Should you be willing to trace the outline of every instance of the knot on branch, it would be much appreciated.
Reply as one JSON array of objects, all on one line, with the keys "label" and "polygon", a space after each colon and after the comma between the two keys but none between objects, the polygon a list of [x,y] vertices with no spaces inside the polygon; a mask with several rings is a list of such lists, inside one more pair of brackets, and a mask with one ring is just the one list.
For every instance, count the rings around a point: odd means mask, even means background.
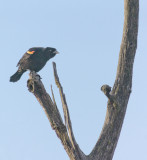
[{"label": "knot on branch", "polygon": [[104,92],[104,93],[110,100],[110,94],[109,94],[111,90],[111,87],[108,85],[104,85],[101,87],[101,91]]},{"label": "knot on branch", "polygon": [[119,102],[116,95],[115,95],[109,92],[111,92],[111,87],[108,85],[104,85],[101,87],[101,91],[104,92],[104,93],[113,105],[113,106],[117,107],[115,106],[120,106],[119,103]]},{"label": "knot on branch", "polygon": [[33,79],[29,79],[27,82],[27,86],[29,91],[33,93],[34,91],[34,83]]},{"label": "knot on branch", "polygon": [[35,71],[31,71],[29,74],[29,78],[27,82],[27,86],[29,91],[33,93],[35,88],[34,89],[34,84],[35,82],[40,81],[41,78],[40,75],[38,75]]}]

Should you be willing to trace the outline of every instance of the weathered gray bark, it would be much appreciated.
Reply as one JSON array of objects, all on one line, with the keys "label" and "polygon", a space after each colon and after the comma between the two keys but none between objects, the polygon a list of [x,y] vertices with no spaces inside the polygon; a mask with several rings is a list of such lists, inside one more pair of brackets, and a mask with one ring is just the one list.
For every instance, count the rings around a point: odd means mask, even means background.
[{"label": "weathered gray bark", "polygon": [[53,92],[52,90],[53,101],[49,95],[46,91],[39,77],[35,73],[31,73],[28,82],[28,86],[29,90],[33,93],[43,108],[49,120],[52,127],[61,141],[68,155],[71,160],[112,160],[115,149],[118,141],[122,126],[132,86],[132,80],[133,64],[135,56],[137,45],[138,24],[139,6],[139,0],[124,0],[124,23],[123,36],[119,55],[119,59],[116,78],[114,85],[111,92],[111,88],[107,85],[103,85],[101,89],[108,98],[108,100],[106,116],[103,128],[99,138],[96,144],[91,153],[87,156],[82,152],[77,143],[74,137],[70,118],[68,108],[63,90],[58,77],[55,63],[53,63],[54,74],[56,83],[59,89],[60,94],[63,108],[65,122],[64,124],[61,117],[55,101]]}]

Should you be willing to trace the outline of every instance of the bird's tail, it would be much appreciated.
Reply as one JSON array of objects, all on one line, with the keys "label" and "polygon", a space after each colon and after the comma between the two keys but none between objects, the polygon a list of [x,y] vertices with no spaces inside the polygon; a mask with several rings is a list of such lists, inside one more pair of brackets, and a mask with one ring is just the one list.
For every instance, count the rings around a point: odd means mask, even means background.
[{"label": "bird's tail", "polygon": [[15,74],[10,77],[10,82],[15,82],[17,81],[21,78],[22,74],[26,71],[22,70],[20,71],[19,69]]}]

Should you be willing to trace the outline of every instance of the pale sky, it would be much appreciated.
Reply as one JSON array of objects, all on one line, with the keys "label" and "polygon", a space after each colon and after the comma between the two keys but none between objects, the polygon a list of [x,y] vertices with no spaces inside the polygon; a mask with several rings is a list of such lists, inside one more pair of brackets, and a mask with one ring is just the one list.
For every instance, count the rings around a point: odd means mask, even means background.
[{"label": "pale sky", "polygon": [[[76,0],[72,1],[68,0],[27,0],[23,1],[17,0],[10,1],[6,0],[0,0],[0,21],[1,28],[0,32],[1,56],[1,61],[0,65],[1,71],[1,84],[0,127],[0,160],[67,160],[69,159],[54,131],[51,128],[47,118],[42,108],[35,98],[28,90],[26,84],[29,72],[25,73],[17,83],[9,83],[9,77],[17,71],[16,64],[25,52],[32,47],[54,47],[61,53],[51,60],[39,73],[46,89],[50,93],[50,85],[53,85],[55,96],[59,110],[63,116],[61,101],[59,95],[53,76],[52,61],[56,61],[58,73],[64,90],[69,108],[74,134],[79,145],[85,154],[89,154],[93,148],[99,136],[104,122],[106,110],[107,99],[100,89],[103,84],[107,84],[113,86],[116,74],[117,64],[122,35],[123,25],[123,16],[124,10],[123,1],[113,0],[114,1],[91,0]],[[147,15],[147,1],[140,1],[139,35],[138,40],[138,47],[134,65],[133,84],[132,93],[130,98],[126,115],[118,144],[114,156],[113,160],[147,160],[147,106],[146,102],[147,94],[147,77],[146,73],[147,63],[147,23],[146,19]]]}]

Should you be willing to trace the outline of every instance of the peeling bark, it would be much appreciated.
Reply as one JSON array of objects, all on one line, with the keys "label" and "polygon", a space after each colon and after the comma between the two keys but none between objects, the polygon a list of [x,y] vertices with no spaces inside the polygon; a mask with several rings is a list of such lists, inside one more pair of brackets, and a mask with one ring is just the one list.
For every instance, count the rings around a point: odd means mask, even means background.
[{"label": "peeling bark", "polygon": [[86,156],[81,150],[78,145],[76,141],[73,133],[72,126],[64,92],[59,79],[57,72],[55,63],[53,63],[54,75],[56,84],[59,89],[60,96],[61,98],[64,115],[65,124],[64,124],[55,101],[53,90],[52,91],[53,101],[49,95],[46,91],[40,79],[40,76],[33,72],[30,73],[30,77],[27,84],[29,91],[33,93],[36,98],[43,108],[50,122],[52,128],[56,133],[71,160],[112,160],[114,153],[119,137],[124,119],[132,87],[132,82],[133,66],[137,45],[138,26],[139,6],[139,0],[124,0],[124,25],[123,34],[119,56],[119,61],[118,63],[116,79],[112,91],[110,86],[106,85],[102,85],[101,89],[108,98],[107,109],[104,125],[99,138],[95,146],[90,154]]}]

